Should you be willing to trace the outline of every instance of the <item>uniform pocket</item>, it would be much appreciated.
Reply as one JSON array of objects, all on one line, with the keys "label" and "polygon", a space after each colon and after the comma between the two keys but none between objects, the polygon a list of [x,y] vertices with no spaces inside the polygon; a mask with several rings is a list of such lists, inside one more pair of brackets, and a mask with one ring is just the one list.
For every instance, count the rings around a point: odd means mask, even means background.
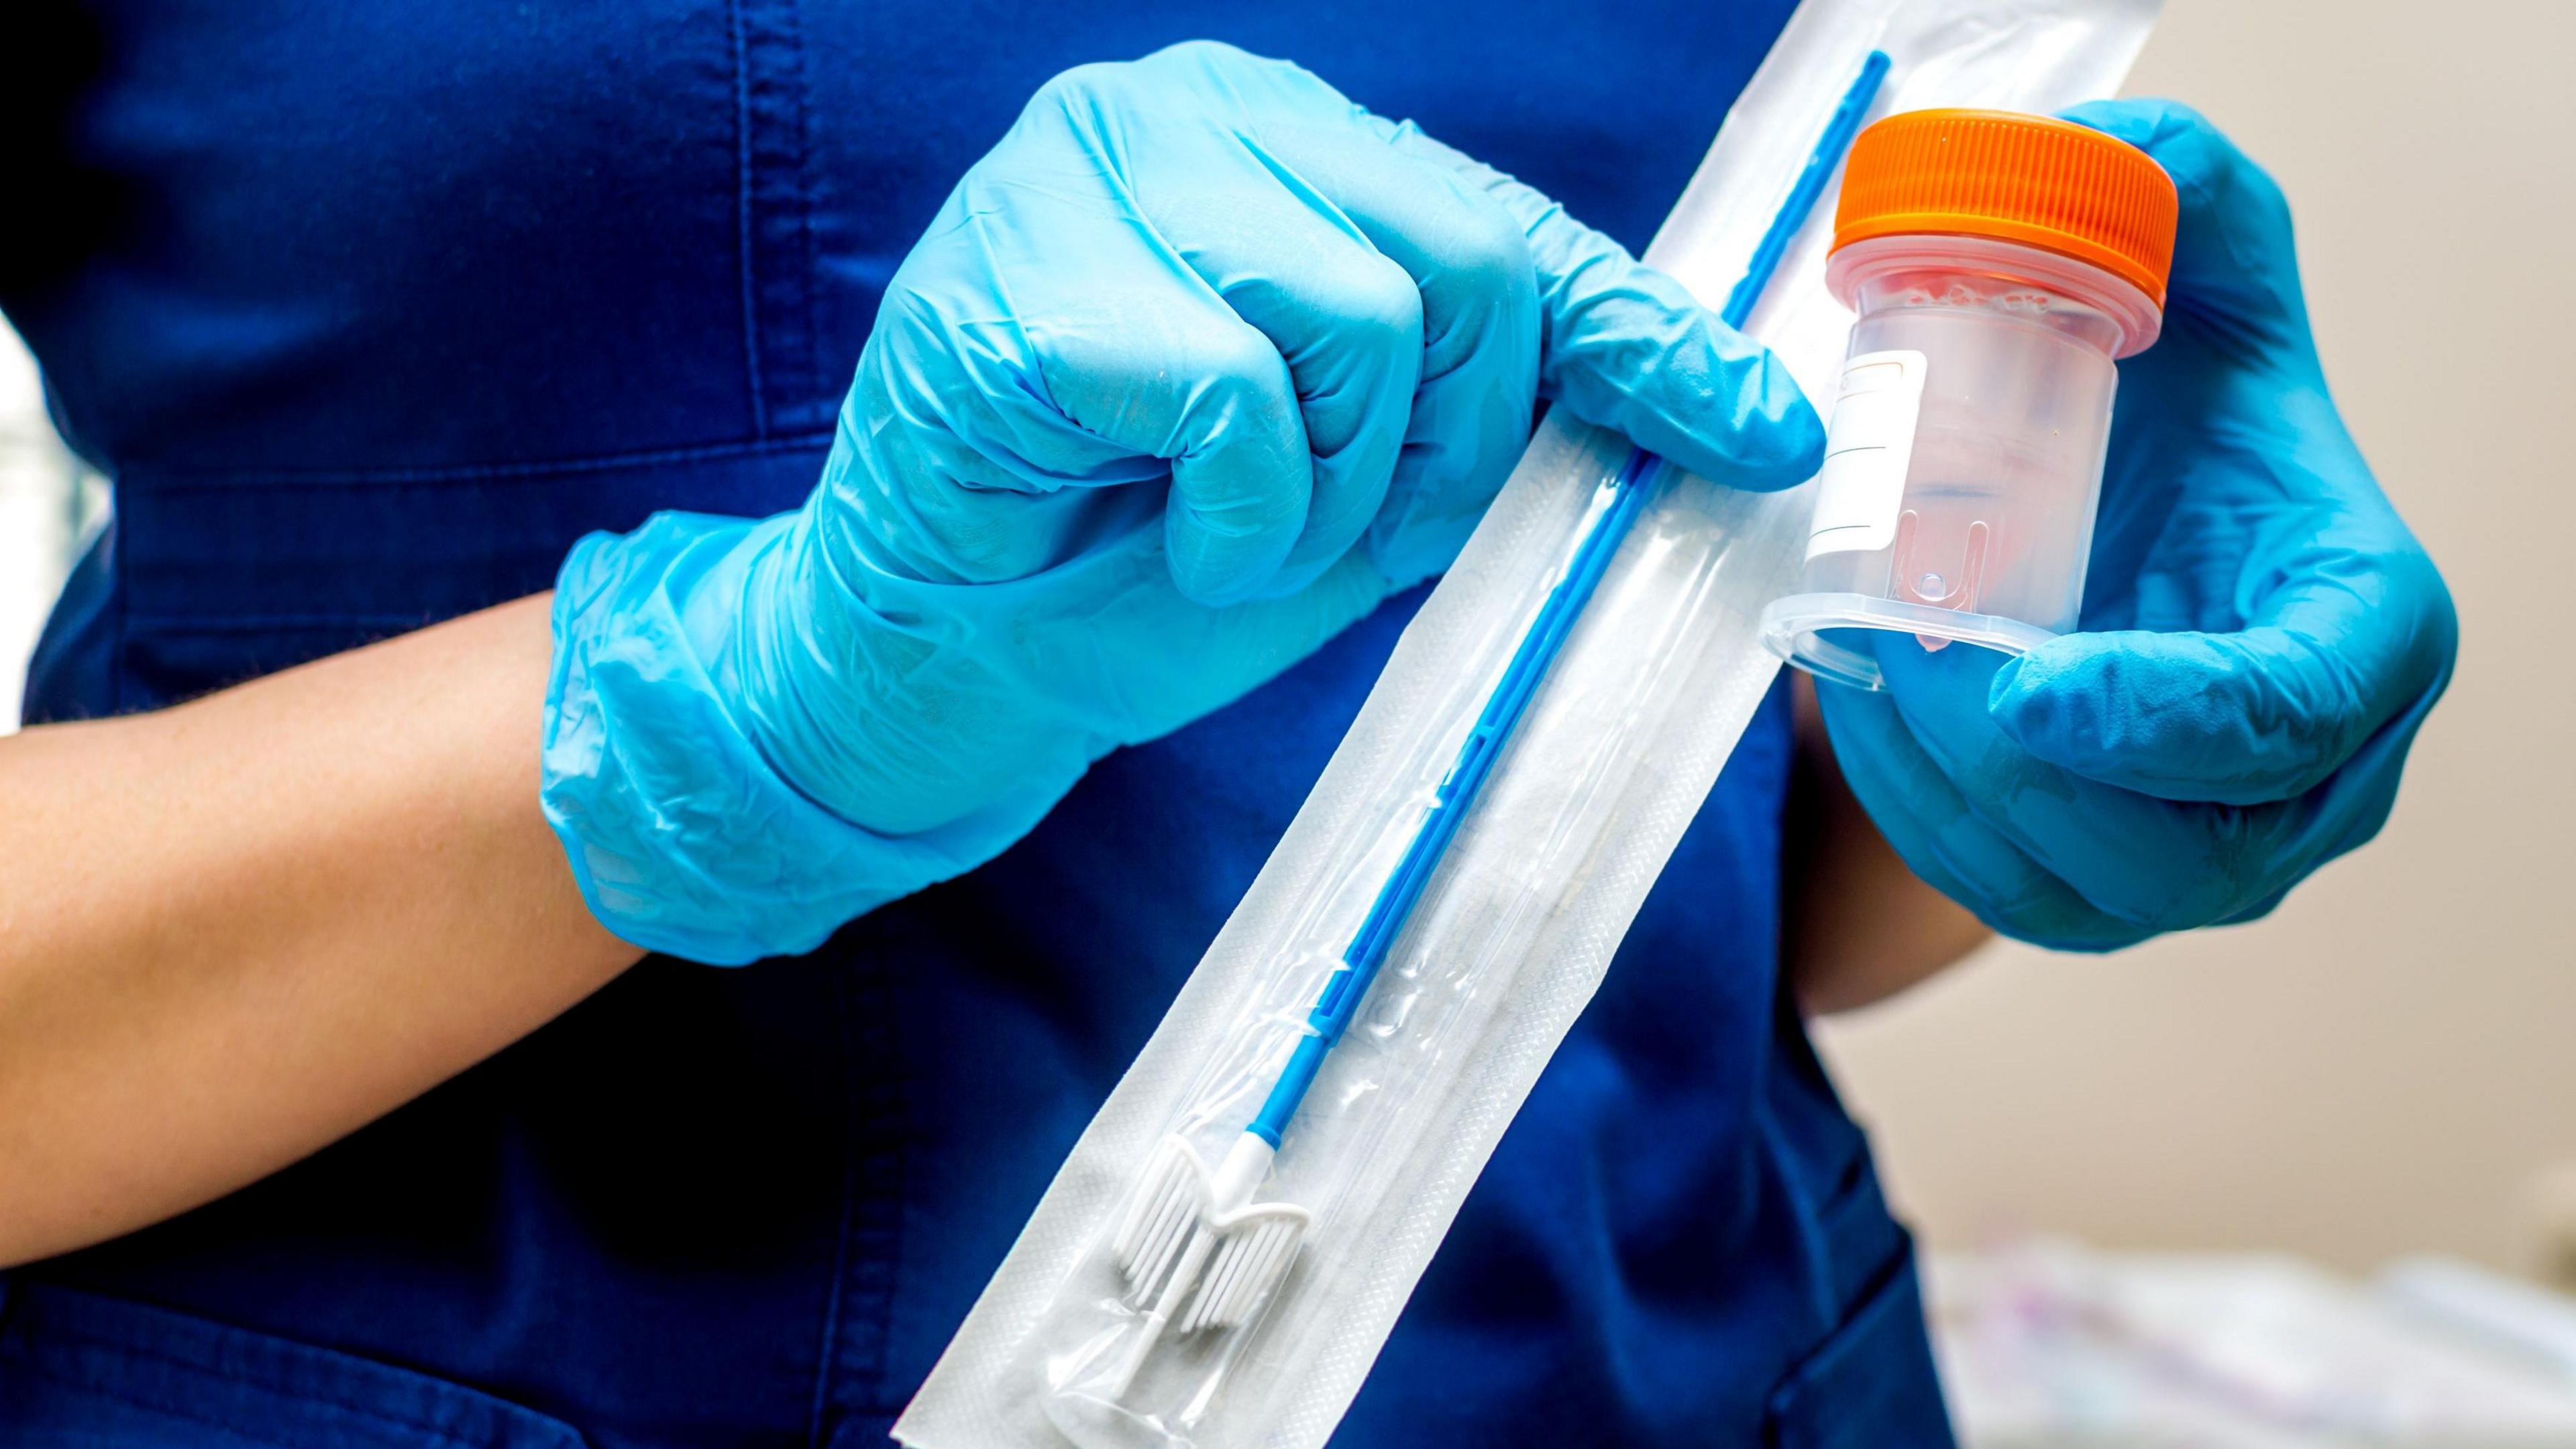
[{"label": "uniform pocket", "polygon": [[0,1327],[0,1440],[15,1449],[461,1449],[581,1449],[581,1435],[563,1423],[465,1387],[337,1352],[74,1290],[20,1281],[13,1286]]},{"label": "uniform pocket", "polygon": [[1848,1318],[1784,1378],[1768,1399],[1763,1443],[1770,1449],[1954,1449],[1928,1337],[1911,1238],[1901,1238],[1902,1250],[1861,1297]]}]

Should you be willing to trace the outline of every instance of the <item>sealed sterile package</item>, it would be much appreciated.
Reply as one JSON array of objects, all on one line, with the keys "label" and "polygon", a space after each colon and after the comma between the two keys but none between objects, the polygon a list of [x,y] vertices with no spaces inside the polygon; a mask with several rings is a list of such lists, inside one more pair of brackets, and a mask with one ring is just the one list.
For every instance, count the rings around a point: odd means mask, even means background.
[{"label": "sealed sterile package", "polygon": [[[1803,559],[1814,486],[1760,496],[1680,473],[1609,432],[1550,417],[1458,560],[1403,635],[1351,729],[1261,873],[1074,1149],[894,1433],[920,1449],[1312,1449],[1337,1425],[1493,1147],[1576,1017],[1777,673],[1757,623]],[[1804,0],[1737,103],[1646,256],[1779,355],[1811,397],[1831,398],[1852,318],[1822,286],[1832,177],[1861,122],[1894,111],[1958,105],[2045,112],[2113,92],[2144,40],[2157,0]]]}]

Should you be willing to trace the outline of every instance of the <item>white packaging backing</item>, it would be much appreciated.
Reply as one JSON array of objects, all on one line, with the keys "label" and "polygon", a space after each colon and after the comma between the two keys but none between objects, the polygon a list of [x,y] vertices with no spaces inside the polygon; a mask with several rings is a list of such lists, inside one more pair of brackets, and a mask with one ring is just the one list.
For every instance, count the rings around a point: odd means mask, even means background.
[{"label": "white packaging backing", "polygon": [[[918,1449],[1314,1449],[1337,1425],[1493,1147],[1596,986],[1635,913],[1769,687],[1778,666],[1758,638],[1759,611],[1794,578],[1808,539],[1814,487],[1756,496],[1672,472],[1619,549],[1420,896],[1347,1034],[1324,1061],[1252,1203],[1212,1184],[1307,1027],[1308,1014],[1411,840],[1630,447],[1624,438],[1551,415],[1452,569],[1405,632],[1361,712],[1269,861],[1071,1155],[894,1432]],[[2144,40],[2158,0],[1804,0],[1741,97],[1646,256],[1714,306],[1733,288],[1871,52],[1891,62],[1870,114],[1956,104],[2043,112],[2113,92]],[[1831,398],[1852,318],[1821,285],[1831,196],[1791,243],[1746,330],[1776,351],[1811,397]],[[1191,1251],[1199,1313],[1157,1314],[1153,1283],[1134,1279],[1138,1244],[1191,1226],[1151,1222],[1158,1173],[1204,1229],[1257,1252]]]}]

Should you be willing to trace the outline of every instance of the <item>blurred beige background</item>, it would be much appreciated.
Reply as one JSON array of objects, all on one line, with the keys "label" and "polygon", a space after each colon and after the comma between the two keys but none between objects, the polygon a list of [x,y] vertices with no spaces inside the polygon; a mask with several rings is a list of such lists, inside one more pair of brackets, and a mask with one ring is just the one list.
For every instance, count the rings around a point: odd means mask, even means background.
[{"label": "blurred beige background", "polygon": [[1936,1247],[1968,1247],[2017,1228],[2073,1233],[2101,1245],[2286,1248],[2359,1270],[2409,1250],[2443,1250],[2519,1271],[2567,1270],[2576,1233],[2576,669],[2561,611],[2576,572],[2576,481],[2564,457],[2569,414],[2545,360],[2576,312],[2576,164],[2568,160],[2576,7],[2565,0],[2171,0],[2129,91],[2186,98],[2232,133],[2283,182],[2297,211],[2306,281],[2330,381],[2379,477],[2448,575],[2464,618],[2462,671],[2416,747],[2394,817],[2379,841],[2323,872],[2266,921],[2089,960],[2000,945],[1910,996],[1824,1027],[1824,1046],[1853,1109],[1870,1123],[1895,1194]]}]

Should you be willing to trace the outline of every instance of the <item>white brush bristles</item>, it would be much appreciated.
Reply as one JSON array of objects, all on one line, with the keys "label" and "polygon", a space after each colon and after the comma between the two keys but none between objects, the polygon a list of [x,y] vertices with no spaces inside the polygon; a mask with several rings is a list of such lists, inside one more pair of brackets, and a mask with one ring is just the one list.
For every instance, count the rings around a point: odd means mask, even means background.
[{"label": "white brush bristles", "polygon": [[[1113,1237],[1111,1250],[1129,1286],[1130,1301],[1168,1315],[1178,1332],[1237,1326],[1248,1318],[1292,1258],[1310,1214],[1296,1204],[1247,1202],[1267,1176],[1274,1150],[1260,1138],[1246,1132],[1213,1175],[1180,1136],[1167,1137],[1158,1148]],[[1198,1279],[1195,1285],[1174,1280],[1184,1276]]]}]

